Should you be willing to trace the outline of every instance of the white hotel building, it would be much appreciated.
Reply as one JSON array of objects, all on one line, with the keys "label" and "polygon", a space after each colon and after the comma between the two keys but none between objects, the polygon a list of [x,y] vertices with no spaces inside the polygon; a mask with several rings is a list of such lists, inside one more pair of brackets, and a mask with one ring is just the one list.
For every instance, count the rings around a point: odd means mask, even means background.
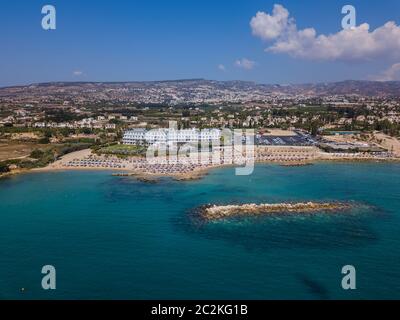
[{"label": "white hotel building", "polygon": [[129,130],[124,133],[123,140],[123,144],[130,145],[150,144],[159,143],[171,144],[174,143],[188,143],[192,142],[194,143],[204,141],[219,141],[221,137],[221,131],[217,129],[209,129],[199,130],[194,128],[192,129],[185,129],[181,130],[171,129],[157,129],[153,130],[139,129],[135,129]]}]

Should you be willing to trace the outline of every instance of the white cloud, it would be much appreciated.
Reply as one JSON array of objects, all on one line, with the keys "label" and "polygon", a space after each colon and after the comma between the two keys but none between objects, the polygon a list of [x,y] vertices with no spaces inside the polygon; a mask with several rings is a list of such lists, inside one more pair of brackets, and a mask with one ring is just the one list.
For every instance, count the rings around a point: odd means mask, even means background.
[{"label": "white cloud", "polygon": [[266,40],[271,40],[276,38],[284,32],[288,24],[289,11],[282,6],[283,5],[276,4],[274,6],[272,15],[262,12],[258,12],[255,17],[253,17],[250,23],[252,30],[254,35]]},{"label": "white cloud", "polygon": [[400,80],[400,63],[395,63],[390,67],[379,75],[370,77],[372,79],[370,80],[383,81],[393,81]]},{"label": "white cloud", "polygon": [[226,71],[226,67],[222,64],[219,64],[218,67],[219,70],[222,71]]},{"label": "white cloud", "polygon": [[83,72],[79,70],[75,70],[74,72],[73,70],[73,75],[76,76],[82,76],[83,74]]},{"label": "white cloud", "polygon": [[298,30],[295,20],[289,16],[289,12],[281,5],[275,5],[273,11],[272,15],[262,12],[258,12],[256,16],[252,18],[250,25],[255,36],[267,41],[275,40],[265,51],[276,53],[284,53],[297,58],[321,60],[340,60],[344,61],[365,60],[369,60],[383,58],[393,59],[400,58],[400,27],[395,22],[389,21],[382,26],[372,31],[367,23],[362,24],[352,29],[347,30],[342,30],[334,34],[325,35],[323,34],[317,35],[315,28],[309,28]]},{"label": "white cloud", "polygon": [[246,58],[243,58],[235,61],[235,66],[248,70],[249,70],[253,69],[256,63],[255,62],[250,60]]}]

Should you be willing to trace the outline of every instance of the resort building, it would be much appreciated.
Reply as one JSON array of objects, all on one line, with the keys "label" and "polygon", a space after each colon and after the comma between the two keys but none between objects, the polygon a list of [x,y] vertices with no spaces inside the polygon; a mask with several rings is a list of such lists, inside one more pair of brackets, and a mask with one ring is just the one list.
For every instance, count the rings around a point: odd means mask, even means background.
[{"label": "resort building", "polygon": [[199,130],[195,128],[191,129],[185,129],[181,130],[171,129],[157,129],[153,130],[139,129],[134,129],[126,131],[123,137],[123,144],[132,145],[148,144],[161,143],[169,144],[176,143],[185,143],[205,141],[219,141],[221,137],[221,131],[217,129],[209,129]]},{"label": "resort building", "polygon": [[147,129],[133,129],[125,132],[123,138],[123,144],[131,145],[142,144],[146,141],[145,135],[147,131],[145,130]]}]

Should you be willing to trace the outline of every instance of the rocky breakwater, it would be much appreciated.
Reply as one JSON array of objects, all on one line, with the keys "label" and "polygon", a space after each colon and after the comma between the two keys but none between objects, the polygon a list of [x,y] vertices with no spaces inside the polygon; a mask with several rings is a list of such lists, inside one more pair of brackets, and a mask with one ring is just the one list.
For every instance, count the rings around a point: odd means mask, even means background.
[{"label": "rocky breakwater", "polygon": [[255,216],[271,214],[296,213],[305,213],[328,212],[349,210],[352,206],[348,203],[330,202],[308,202],[304,203],[287,203],[265,204],[253,204],[231,205],[221,206],[215,205],[203,206],[200,210],[200,215],[207,220],[216,220],[240,216]]}]

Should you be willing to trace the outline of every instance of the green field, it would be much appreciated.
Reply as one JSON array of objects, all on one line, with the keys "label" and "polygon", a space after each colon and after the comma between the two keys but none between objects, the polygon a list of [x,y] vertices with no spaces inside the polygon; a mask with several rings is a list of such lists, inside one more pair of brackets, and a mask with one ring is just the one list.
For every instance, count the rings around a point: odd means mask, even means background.
[{"label": "green field", "polygon": [[115,144],[117,145],[112,145],[101,148],[96,151],[96,153],[101,154],[109,154],[125,156],[140,156],[145,155],[147,149],[143,146],[125,145],[119,144]]}]

